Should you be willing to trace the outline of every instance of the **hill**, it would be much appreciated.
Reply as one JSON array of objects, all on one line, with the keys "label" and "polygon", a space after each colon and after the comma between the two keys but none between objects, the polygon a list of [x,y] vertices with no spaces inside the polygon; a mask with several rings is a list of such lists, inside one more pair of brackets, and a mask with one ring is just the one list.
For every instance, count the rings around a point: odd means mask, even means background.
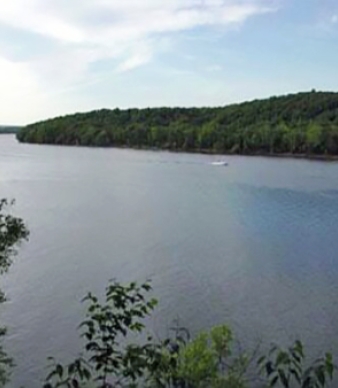
[{"label": "hill", "polygon": [[230,105],[225,107],[209,108],[155,108],[122,110],[118,109],[111,110],[105,109],[59,117],[33,124],[23,128],[16,134],[20,142],[91,146],[119,146],[205,152],[248,154],[283,154],[338,155],[338,93],[313,91]]}]

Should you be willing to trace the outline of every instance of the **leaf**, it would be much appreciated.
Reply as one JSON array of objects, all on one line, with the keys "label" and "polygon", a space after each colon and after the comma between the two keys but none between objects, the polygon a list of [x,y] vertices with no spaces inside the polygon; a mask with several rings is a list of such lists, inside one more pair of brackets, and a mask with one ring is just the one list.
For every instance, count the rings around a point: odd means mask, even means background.
[{"label": "leaf", "polygon": [[72,379],[71,384],[72,382],[72,387],[75,388],[79,388],[80,386],[77,380],[76,379]]},{"label": "leaf", "polygon": [[275,369],[271,361],[269,361],[265,364],[265,368],[266,370],[267,376],[270,376],[275,370]]},{"label": "leaf", "polygon": [[271,386],[269,387],[274,387],[278,381],[279,380],[279,376],[277,374],[271,381],[269,385]]},{"label": "leaf", "polygon": [[85,368],[83,370],[83,374],[86,379],[89,380],[90,380],[91,376],[91,374],[89,370]]},{"label": "leaf", "polygon": [[140,287],[146,291],[150,291],[152,288],[149,283],[145,283]]},{"label": "leaf", "polygon": [[293,358],[298,364],[300,363],[302,359],[300,355],[293,349],[291,350],[291,354]]},{"label": "leaf", "polygon": [[260,365],[266,360],[266,356],[262,356],[258,359],[257,364]]},{"label": "leaf", "polygon": [[289,362],[289,356],[286,352],[282,351],[280,351],[277,356],[276,360],[276,364],[277,366],[283,364],[288,364]]},{"label": "leaf", "polygon": [[329,375],[329,376],[332,381],[334,369],[333,361],[333,358],[331,353],[327,353],[326,356],[325,360],[325,364],[326,370]]},{"label": "leaf", "polygon": [[307,376],[304,381],[302,387],[303,388],[310,388],[311,386],[311,382],[312,380],[310,376]]},{"label": "leaf", "polygon": [[74,363],[71,363],[68,367],[68,375],[72,375],[73,374],[75,370],[75,366]]},{"label": "leaf", "polygon": [[304,358],[303,345],[301,341],[300,340],[296,340],[295,342],[294,349],[301,357],[302,358]]},{"label": "leaf", "polygon": [[325,382],[326,380],[324,371],[322,367],[321,367],[317,369],[316,368],[315,374],[321,386],[323,387],[325,386]]},{"label": "leaf", "polygon": [[47,374],[46,381],[51,380],[56,374],[56,370],[52,370],[48,375]]},{"label": "leaf", "polygon": [[281,381],[282,381],[283,385],[285,388],[289,388],[289,379],[286,377],[285,373],[282,369],[278,369],[278,373]]},{"label": "leaf", "polygon": [[301,384],[301,376],[300,376],[298,371],[296,369],[292,368],[290,368],[290,372],[294,377],[298,383],[299,384]]},{"label": "leaf", "polygon": [[61,379],[63,375],[63,366],[60,364],[59,363],[56,367],[56,372],[59,376]]}]

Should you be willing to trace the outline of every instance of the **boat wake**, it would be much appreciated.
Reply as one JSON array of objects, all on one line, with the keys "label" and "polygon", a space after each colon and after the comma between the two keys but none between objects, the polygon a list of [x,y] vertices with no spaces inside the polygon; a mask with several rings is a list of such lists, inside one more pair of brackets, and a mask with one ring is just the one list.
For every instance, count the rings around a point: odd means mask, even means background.
[{"label": "boat wake", "polygon": [[210,163],[212,164],[210,165],[219,166],[227,166],[228,164],[228,162],[224,161],[215,161]]}]

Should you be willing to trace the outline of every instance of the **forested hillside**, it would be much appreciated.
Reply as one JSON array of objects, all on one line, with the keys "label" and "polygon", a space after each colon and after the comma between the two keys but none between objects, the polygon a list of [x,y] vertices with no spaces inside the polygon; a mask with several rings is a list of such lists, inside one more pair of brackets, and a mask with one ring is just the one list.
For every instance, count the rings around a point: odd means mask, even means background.
[{"label": "forested hillside", "polygon": [[301,154],[338,155],[338,93],[314,91],[248,102],[215,108],[150,108],[146,109],[110,110],[105,109],[56,118],[30,125],[20,130],[17,136],[20,142],[93,146],[111,146],[144,147],[174,150],[247,154],[280,154],[284,153]]}]

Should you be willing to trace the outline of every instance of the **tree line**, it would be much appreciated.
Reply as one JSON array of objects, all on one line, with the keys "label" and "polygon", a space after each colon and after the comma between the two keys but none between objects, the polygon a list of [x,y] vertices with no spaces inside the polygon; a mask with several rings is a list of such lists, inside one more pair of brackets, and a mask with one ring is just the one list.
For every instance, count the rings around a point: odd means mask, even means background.
[{"label": "tree line", "polygon": [[142,148],[154,148],[172,150],[242,154],[299,154],[338,155],[338,93],[313,91],[230,105],[225,107],[207,108],[163,108],[98,110],[86,113],[79,113],[51,119],[26,126],[18,132],[17,137],[20,142],[106,147],[110,146]]}]

